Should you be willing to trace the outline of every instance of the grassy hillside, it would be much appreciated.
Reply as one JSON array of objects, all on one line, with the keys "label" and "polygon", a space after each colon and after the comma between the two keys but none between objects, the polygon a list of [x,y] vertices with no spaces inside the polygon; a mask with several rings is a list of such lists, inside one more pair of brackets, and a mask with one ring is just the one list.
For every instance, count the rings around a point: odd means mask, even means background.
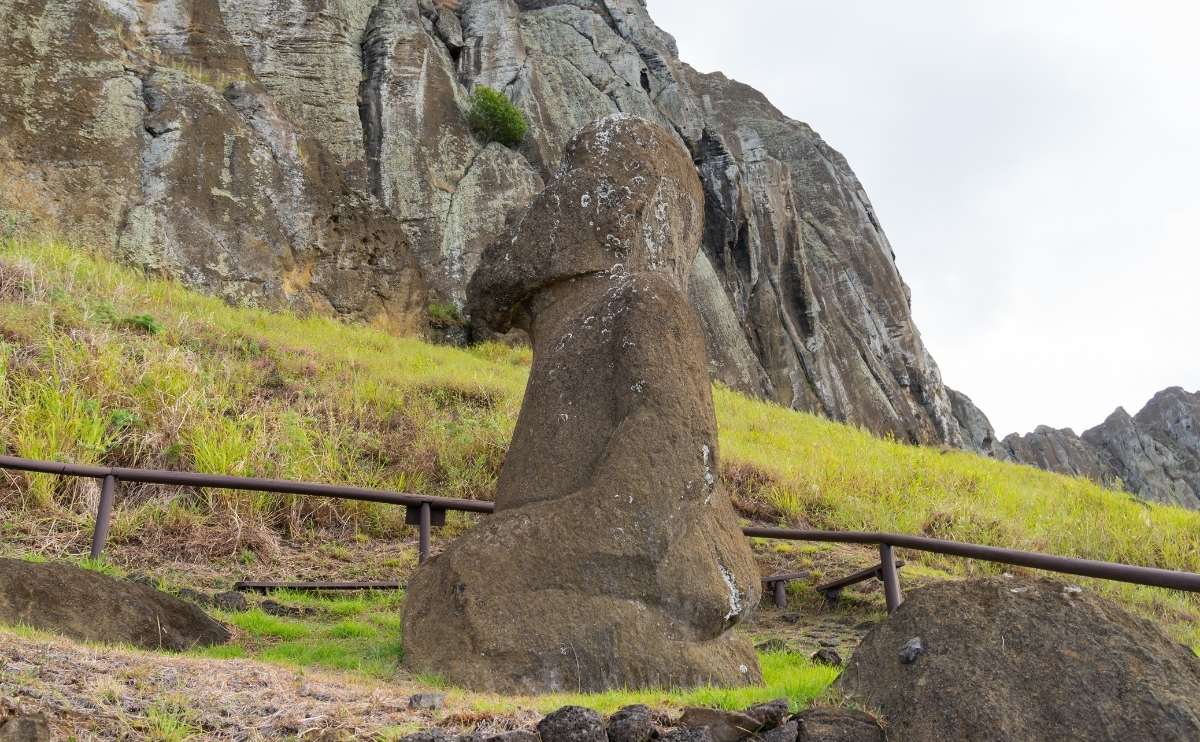
[{"label": "grassy hillside", "polygon": [[[0,241],[0,448],[15,455],[77,462],[169,468],[347,483],[457,497],[489,499],[519,407],[530,358],[529,351],[493,344],[462,350],[389,335],[371,328],[227,305],[164,280],[155,280],[56,241]],[[959,453],[883,441],[860,430],[716,389],[723,477],[743,512],[762,520],[826,528],[890,530],[1166,568],[1200,571],[1200,514],[1143,503],[1084,481]],[[194,559],[268,548],[273,535],[332,529],[361,540],[403,529],[400,509],[266,495],[144,486],[125,488],[113,530],[114,543],[140,539]],[[27,540],[36,529],[69,550],[84,548],[97,494],[95,484],[36,475],[0,481],[5,538]],[[1200,601],[1164,591],[1109,585],[1107,589],[1145,612],[1166,618],[1179,638],[1200,646]],[[987,567],[931,555],[924,563],[956,574]]]}]

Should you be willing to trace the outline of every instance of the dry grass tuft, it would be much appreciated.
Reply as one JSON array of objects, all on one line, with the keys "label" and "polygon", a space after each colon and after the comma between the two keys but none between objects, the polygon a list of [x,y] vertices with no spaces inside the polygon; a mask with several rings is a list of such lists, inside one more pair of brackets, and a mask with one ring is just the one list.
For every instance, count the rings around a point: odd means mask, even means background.
[{"label": "dry grass tuft", "polygon": [[0,301],[24,301],[29,299],[34,291],[34,273],[32,267],[24,261],[14,261],[0,260]]}]

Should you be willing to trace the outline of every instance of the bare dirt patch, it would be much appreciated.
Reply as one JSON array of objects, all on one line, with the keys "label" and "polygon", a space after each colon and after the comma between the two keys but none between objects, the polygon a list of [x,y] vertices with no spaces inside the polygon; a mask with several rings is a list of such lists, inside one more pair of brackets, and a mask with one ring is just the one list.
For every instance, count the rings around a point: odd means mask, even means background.
[{"label": "bare dirt patch", "polygon": [[74,735],[81,739],[145,739],[154,737],[155,726],[173,719],[204,739],[236,740],[290,737],[327,740],[388,738],[397,729],[436,725],[437,719],[429,712],[408,710],[408,695],[427,688],[402,678],[393,684],[376,683],[333,673],[294,670],[246,660],[211,660],[78,645],[62,640],[24,637],[0,630],[0,697],[10,710],[45,713],[58,740]]}]

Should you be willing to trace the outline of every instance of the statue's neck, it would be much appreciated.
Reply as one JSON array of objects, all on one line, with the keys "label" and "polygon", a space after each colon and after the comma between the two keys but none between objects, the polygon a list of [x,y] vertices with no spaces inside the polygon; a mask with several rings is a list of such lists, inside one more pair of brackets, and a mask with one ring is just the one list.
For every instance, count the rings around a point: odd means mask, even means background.
[{"label": "statue's neck", "polygon": [[595,306],[613,286],[613,280],[609,274],[594,273],[574,277],[556,282],[542,289],[526,303],[520,324],[530,335],[536,348],[540,328],[550,324],[557,325],[566,315],[570,315],[584,307]]}]

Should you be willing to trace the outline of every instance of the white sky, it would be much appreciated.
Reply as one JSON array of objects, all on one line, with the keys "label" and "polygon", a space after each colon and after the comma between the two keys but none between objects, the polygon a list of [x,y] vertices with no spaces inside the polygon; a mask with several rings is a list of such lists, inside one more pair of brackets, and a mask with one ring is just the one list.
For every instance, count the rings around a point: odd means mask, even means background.
[{"label": "white sky", "polygon": [[1157,390],[1170,385],[1200,388],[1200,7],[1194,0],[789,0],[648,0],[651,15],[678,40],[682,58],[702,71],[719,70],[764,92],[787,115],[809,123],[849,160],[871,197],[913,293],[915,319],[948,384],[970,395],[1003,435],[1044,424],[1081,431],[1100,422],[1119,404],[1134,414]]}]

